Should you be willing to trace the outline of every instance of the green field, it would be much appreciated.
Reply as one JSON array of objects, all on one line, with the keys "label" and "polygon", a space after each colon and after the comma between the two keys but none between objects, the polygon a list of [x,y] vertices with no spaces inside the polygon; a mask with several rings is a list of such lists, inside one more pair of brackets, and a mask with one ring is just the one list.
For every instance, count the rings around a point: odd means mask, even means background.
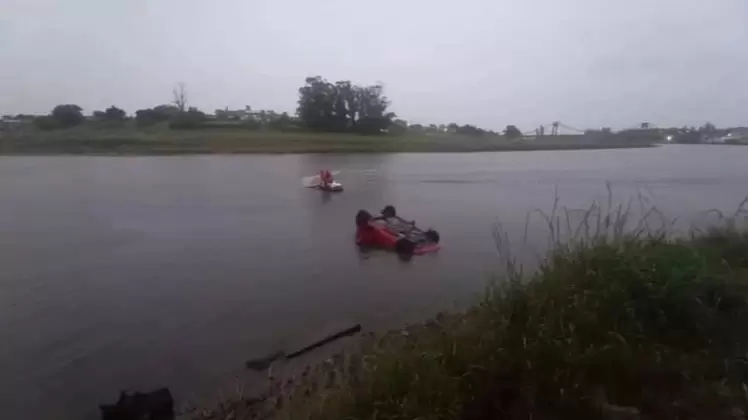
[{"label": "green field", "polygon": [[87,124],[69,129],[44,131],[28,127],[14,131],[0,132],[0,154],[11,155],[46,155],[69,154],[120,155],[222,154],[247,153],[381,153],[404,152],[468,152],[491,151],[590,149],[645,147],[650,143],[631,141],[612,137],[604,141],[589,139],[584,136],[548,136],[538,139],[521,139],[511,140],[501,136],[485,136],[479,137],[444,134],[395,136],[391,135],[369,136],[350,134],[320,133],[303,131],[287,132],[238,129],[214,129],[172,130],[163,125],[140,128],[133,124],[122,127],[108,127],[104,125]]}]

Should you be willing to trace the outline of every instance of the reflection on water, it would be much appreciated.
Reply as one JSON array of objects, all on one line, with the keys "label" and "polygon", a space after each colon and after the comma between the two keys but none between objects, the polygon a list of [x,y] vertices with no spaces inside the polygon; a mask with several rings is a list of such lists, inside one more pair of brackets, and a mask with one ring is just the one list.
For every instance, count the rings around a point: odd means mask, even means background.
[{"label": "reflection on water", "polygon": [[[619,202],[644,194],[666,214],[690,220],[706,208],[732,210],[748,192],[748,148],[677,146],[656,149],[460,154],[240,156],[139,157],[0,157],[0,266],[0,399],[4,419],[35,418],[96,418],[96,403],[114,399],[120,388],[143,389],[170,386],[178,398],[212,389],[234,375],[248,357],[298,346],[302,338],[336,325],[361,323],[365,329],[387,328],[420,319],[437,311],[465,304],[482,292],[487,276],[499,267],[490,229],[499,218],[511,238],[523,238],[527,211],[551,208],[555,190],[574,218],[594,200],[607,200],[605,181],[611,181]],[[360,254],[354,243],[354,215],[360,208],[376,212],[386,204],[396,205],[400,214],[441,232],[443,251],[404,263],[385,251]],[[300,179],[324,168],[339,170],[345,193],[327,194],[300,186]],[[533,223],[527,233],[540,256],[548,233],[542,223]]]}]

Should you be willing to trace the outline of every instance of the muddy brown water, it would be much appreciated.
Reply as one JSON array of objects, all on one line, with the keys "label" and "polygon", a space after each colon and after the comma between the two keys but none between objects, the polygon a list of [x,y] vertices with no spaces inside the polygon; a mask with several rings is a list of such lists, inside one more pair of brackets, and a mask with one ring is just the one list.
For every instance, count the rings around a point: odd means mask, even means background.
[{"label": "muddy brown water", "polygon": [[[98,417],[97,404],[115,399],[119,389],[145,390],[168,385],[179,399],[210,391],[240,370],[245,360],[278,350],[291,351],[357,322],[367,330],[394,328],[467,303],[480,295],[490,275],[500,267],[490,230],[498,218],[513,236],[522,236],[527,212],[537,208],[549,210],[556,190],[564,206],[580,209],[606,197],[606,181],[610,181],[617,201],[644,194],[666,214],[691,220],[707,209],[733,210],[748,193],[748,147],[712,146],[670,146],[652,149],[454,154],[114,157],[0,157],[0,405],[3,419],[92,419]],[[402,216],[440,231],[443,251],[404,263],[388,253],[359,254],[353,244],[354,214],[361,208],[377,211],[387,204],[394,204]],[[339,170],[345,193],[329,194],[301,187],[301,178],[322,168]],[[530,231],[531,240],[544,229],[538,220]]]}]

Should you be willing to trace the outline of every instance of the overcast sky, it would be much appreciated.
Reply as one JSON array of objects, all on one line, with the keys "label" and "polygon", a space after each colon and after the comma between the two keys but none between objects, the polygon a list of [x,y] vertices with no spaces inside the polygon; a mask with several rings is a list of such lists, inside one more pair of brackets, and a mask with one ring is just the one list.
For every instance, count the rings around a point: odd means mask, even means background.
[{"label": "overcast sky", "polygon": [[298,88],[307,76],[321,75],[331,80],[346,79],[363,84],[382,82],[398,116],[415,123],[470,123],[496,130],[513,123],[525,130],[556,120],[581,128],[607,126],[620,129],[646,120],[659,126],[700,124],[707,120],[720,125],[748,125],[748,0],[212,0],[0,0],[0,113],[45,113],[58,103],[78,103],[87,113],[114,104],[130,112],[169,101],[174,83],[186,82],[191,104],[211,113],[215,108],[251,106],[293,112]]}]

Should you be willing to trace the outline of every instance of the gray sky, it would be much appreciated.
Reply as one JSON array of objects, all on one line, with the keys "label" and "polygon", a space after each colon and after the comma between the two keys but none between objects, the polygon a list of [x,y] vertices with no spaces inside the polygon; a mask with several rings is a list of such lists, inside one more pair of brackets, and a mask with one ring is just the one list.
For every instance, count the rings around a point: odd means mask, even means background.
[{"label": "gray sky", "polygon": [[191,104],[207,111],[230,106],[294,111],[298,88],[306,76],[321,75],[331,80],[349,79],[357,83],[383,82],[396,114],[414,123],[470,123],[496,130],[513,123],[525,130],[557,119],[574,127],[626,127],[645,120],[661,126],[714,122],[719,125],[748,125],[748,0],[387,0],[369,1],[345,0],[0,0],[0,113],[45,113],[58,103],[77,103],[88,112],[115,104],[130,112],[169,101],[174,83],[186,82]]}]

